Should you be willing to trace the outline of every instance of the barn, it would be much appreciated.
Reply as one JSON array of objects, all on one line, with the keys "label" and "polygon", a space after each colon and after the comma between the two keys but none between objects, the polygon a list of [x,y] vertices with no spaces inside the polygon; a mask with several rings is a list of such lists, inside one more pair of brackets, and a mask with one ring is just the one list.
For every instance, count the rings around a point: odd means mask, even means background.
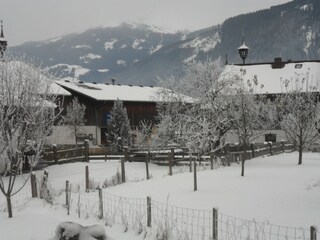
[{"label": "barn", "polygon": [[[157,102],[161,101],[159,93],[164,88],[149,86],[138,86],[117,84],[113,81],[112,83],[103,83],[73,82],[66,80],[60,80],[55,82],[72,94],[72,97],[77,97],[80,103],[84,104],[86,107],[86,112],[85,116],[86,122],[85,126],[81,127],[82,135],[84,137],[89,137],[93,144],[102,145],[106,143],[106,134],[108,130],[108,123],[111,117],[111,112],[114,101],[118,99],[122,101],[127,110],[129,120],[132,127],[138,126],[140,121],[144,120],[156,122],[157,110]],[[66,134],[69,130],[63,128],[63,125],[58,135],[65,141],[71,137],[69,132],[67,137]],[[72,100],[70,99],[65,102],[66,105]]]}]

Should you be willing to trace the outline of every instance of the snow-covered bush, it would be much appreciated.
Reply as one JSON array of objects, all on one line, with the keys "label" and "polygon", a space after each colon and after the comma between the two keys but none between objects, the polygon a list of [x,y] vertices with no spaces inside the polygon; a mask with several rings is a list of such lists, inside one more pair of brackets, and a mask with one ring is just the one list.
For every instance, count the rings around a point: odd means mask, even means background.
[{"label": "snow-covered bush", "polygon": [[86,227],[83,226],[79,224],[71,222],[63,222],[58,225],[55,235],[51,240],[106,240],[107,238],[104,227],[99,225],[94,225]]}]

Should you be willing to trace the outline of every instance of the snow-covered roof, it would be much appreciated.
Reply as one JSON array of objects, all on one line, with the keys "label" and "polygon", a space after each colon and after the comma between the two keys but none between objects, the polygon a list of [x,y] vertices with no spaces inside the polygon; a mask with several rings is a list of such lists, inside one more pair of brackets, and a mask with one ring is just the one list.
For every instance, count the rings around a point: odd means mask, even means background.
[{"label": "snow-covered roof", "polygon": [[[144,86],[123,85],[119,84],[98,83],[78,82],[78,83],[66,81],[56,81],[57,84],[61,86],[70,91],[73,91],[98,101],[114,101],[118,99],[123,101],[146,102],[157,102],[166,101],[161,93],[162,93],[164,89],[160,87]],[[191,98],[184,96],[185,101],[191,101]]]},{"label": "snow-covered roof", "polygon": [[259,89],[259,93],[266,94],[264,93],[273,94],[282,93],[286,92],[286,85],[288,90],[297,90],[297,86],[304,91],[312,89],[312,91],[320,91],[320,61],[308,61],[304,62],[279,62],[283,65],[279,68],[274,68],[272,67],[274,63],[258,64],[242,65],[244,66],[236,65],[227,65],[224,71],[225,73],[240,74],[240,69],[245,69],[244,81],[253,80],[255,76],[257,76],[259,88],[263,84],[263,88]]},{"label": "snow-covered roof", "polygon": [[62,96],[71,96],[71,93],[59,85],[55,82],[53,82],[49,87],[49,93],[54,94],[56,94]]}]

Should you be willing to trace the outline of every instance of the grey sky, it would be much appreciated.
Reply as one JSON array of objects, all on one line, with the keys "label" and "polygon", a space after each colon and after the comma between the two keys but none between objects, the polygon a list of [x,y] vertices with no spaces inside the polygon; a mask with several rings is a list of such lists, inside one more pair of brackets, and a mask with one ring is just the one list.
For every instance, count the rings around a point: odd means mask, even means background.
[{"label": "grey sky", "polygon": [[236,15],[270,7],[282,3],[288,2],[291,0],[0,0],[0,19],[4,19],[5,35],[11,46],[19,44],[27,41],[47,39],[69,33],[82,31],[91,28],[103,26],[114,26],[126,21],[142,22],[160,27],[168,31],[173,31],[181,29],[195,30],[215,25],[221,23],[228,18]]}]

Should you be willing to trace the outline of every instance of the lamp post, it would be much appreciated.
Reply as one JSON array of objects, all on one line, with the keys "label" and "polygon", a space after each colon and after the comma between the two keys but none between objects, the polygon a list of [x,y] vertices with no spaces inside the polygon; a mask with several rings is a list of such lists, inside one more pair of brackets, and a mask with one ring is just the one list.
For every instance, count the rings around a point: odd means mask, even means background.
[{"label": "lamp post", "polygon": [[239,54],[243,61],[243,66],[245,63],[245,59],[246,59],[248,55],[249,49],[245,44],[244,39],[242,42],[242,45],[238,48]]},{"label": "lamp post", "polygon": [[1,57],[3,60],[5,49],[6,51],[7,43],[7,42],[4,37],[3,30],[3,22],[1,19],[1,26],[0,41],[0,51]]}]

